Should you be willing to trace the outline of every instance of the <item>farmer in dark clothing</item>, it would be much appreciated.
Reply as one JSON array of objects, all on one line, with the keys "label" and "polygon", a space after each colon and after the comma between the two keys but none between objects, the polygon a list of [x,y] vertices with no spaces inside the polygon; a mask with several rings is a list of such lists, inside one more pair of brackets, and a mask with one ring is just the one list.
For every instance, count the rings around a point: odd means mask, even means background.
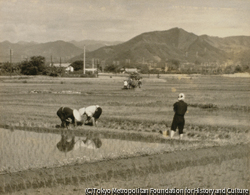
[{"label": "farmer in dark clothing", "polygon": [[175,114],[173,118],[173,119],[171,127],[171,131],[170,135],[171,139],[173,137],[175,132],[177,128],[178,127],[180,139],[182,139],[183,135],[183,131],[185,123],[185,121],[184,116],[187,110],[187,103],[184,102],[185,96],[183,93],[180,93],[178,97],[178,102],[176,102],[173,106],[173,107]]},{"label": "farmer in dark clothing", "polygon": [[75,109],[74,110],[68,107],[61,107],[57,112],[58,117],[61,119],[61,127],[67,127],[70,125],[68,124],[73,124],[75,126],[78,124],[76,123],[81,123],[82,119],[79,112]]}]

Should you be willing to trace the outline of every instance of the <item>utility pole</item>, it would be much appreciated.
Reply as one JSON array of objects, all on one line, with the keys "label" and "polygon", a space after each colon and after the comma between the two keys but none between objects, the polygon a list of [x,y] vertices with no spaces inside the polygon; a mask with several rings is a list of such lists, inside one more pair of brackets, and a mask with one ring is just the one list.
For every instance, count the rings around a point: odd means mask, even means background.
[{"label": "utility pole", "polygon": [[94,70],[95,58],[92,58],[92,71],[94,74]]},{"label": "utility pole", "polygon": [[11,77],[12,69],[12,50],[10,48],[10,75]]},{"label": "utility pole", "polygon": [[12,50],[10,48],[10,64],[12,64]]},{"label": "utility pole", "polygon": [[85,46],[84,44],[84,48],[83,59],[83,74],[85,74]]},{"label": "utility pole", "polygon": [[60,78],[62,75],[61,62],[61,56],[60,59],[60,63],[59,68],[60,66],[59,70]]},{"label": "utility pole", "polygon": [[51,68],[53,65],[52,58],[52,54],[51,57]]}]

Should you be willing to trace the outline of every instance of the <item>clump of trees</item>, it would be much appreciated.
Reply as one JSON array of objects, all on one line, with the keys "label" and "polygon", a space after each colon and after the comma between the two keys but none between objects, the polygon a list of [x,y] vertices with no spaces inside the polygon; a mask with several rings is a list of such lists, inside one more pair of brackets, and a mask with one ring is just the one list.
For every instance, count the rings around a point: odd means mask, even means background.
[{"label": "clump of trees", "polygon": [[[148,65],[139,63],[124,64],[118,65],[112,64],[108,64],[104,67],[104,71],[97,63],[97,69],[105,72],[118,73],[127,68],[137,68],[141,74],[159,74],[170,73],[189,74],[193,73],[208,74],[231,74],[241,72],[250,72],[249,64],[245,63],[240,65],[230,65],[225,68],[217,67],[201,67],[201,63],[196,60],[193,67],[181,67],[181,62],[177,59],[170,59],[166,61],[162,61],[158,63],[153,65],[152,67]],[[58,67],[45,65],[45,57],[41,56],[34,56],[29,59],[25,61],[18,63],[10,63],[8,62],[4,63],[0,63],[0,75],[9,74],[39,75],[58,76],[79,76],[86,77],[95,76],[95,74],[91,76],[92,72],[88,72],[84,75],[82,75],[83,65],[83,61],[81,60],[76,61],[70,64],[74,68],[74,72],[65,73],[65,69],[62,67]],[[86,66],[86,68],[91,66],[89,63]]]},{"label": "clump of trees", "polygon": [[13,72],[13,68],[11,64],[8,62],[1,65],[1,72],[4,73],[12,73]]},{"label": "clump of trees", "polygon": [[105,65],[104,71],[107,72],[111,72],[115,73],[119,72],[121,67],[120,66],[116,66],[116,65],[111,64],[106,66]]},{"label": "clump of trees", "polygon": [[21,74],[28,75],[34,75],[43,74],[44,70],[46,73],[45,61],[45,57],[39,56],[34,56],[29,59],[31,60],[24,61],[19,64]]},{"label": "clump of trees", "polygon": [[74,69],[74,71],[84,70],[83,69],[83,61],[81,60],[77,60],[79,61],[76,61],[70,64]]},{"label": "clump of trees", "polygon": [[14,74],[33,75],[41,75],[58,76],[58,75],[63,73],[64,72],[63,68],[60,67],[48,66],[45,65],[45,57],[41,56],[33,56],[28,60],[26,60],[19,63],[12,64],[8,62],[6,63],[1,64],[0,69],[1,74],[9,74],[16,73]]},{"label": "clump of trees", "polygon": [[180,65],[180,61],[176,59],[171,59],[166,62],[170,65],[168,65],[169,67],[169,71],[174,71],[178,70]]}]

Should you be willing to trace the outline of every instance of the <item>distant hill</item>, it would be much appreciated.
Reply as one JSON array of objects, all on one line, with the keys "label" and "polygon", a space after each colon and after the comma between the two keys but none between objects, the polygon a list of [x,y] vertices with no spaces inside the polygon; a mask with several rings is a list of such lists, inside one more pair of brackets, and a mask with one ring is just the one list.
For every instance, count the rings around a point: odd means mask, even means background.
[{"label": "distant hill", "polygon": [[55,62],[59,62],[61,56],[61,61],[64,62],[68,61],[71,58],[84,52],[83,51],[83,50],[77,47],[71,43],[68,43],[63,41],[59,41],[44,43],[35,43],[33,42],[29,43],[25,42],[11,43],[7,41],[0,43],[0,61],[3,62],[10,61],[10,49],[12,50],[13,54],[12,58],[12,62],[19,62],[26,59],[27,58],[38,55],[46,57],[46,61],[51,61],[51,56],[54,63]]},{"label": "distant hill", "polygon": [[68,62],[72,58],[78,55],[82,55],[84,46],[85,44],[86,51],[92,51],[101,47],[108,45],[114,45],[120,42],[112,42],[85,40],[87,41],[78,41],[80,42],[74,41],[69,42],[61,41],[49,42],[45,43],[27,42],[21,41],[17,43],[12,43],[8,41],[0,42],[0,62],[5,62],[10,61],[10,48],[12,51],[12,62],[19,62],[36,55],[40,55],[45,57],[46,61],[50,62],[52,57],[53,62],[59,62],[61,57],[61,62]]},{"label": "distant hill", "polygon": [[28,42],[12,43],[8,41],[5,41],[0,43],[0,62],[5,62],[10,61],[10,50],[11,50],[13,55],[12,56],[12,61],[15,62],[20,61],[23,57],[23,59],[25,58],[24,53],[24,48],[29,46],[31,45],[35,45],[35,43],[33,44],[29,44]]},{"label": "distant hill", "polygon": [[70,41],[70,43],[71,43],[78,47],[82,49],[84,49],[84,45],[85,46],[85,50],[88,51],[93,51],[100,48],[105,46],[116,45],[120,43],[121,43],[123,42],[115,41],[116,42],[105,41],[89,40],[85,40],[81,41]]},{"label": "distant hill", "polygon": [[51,61],[51,55],[53,62],[59,62],[61,56],[62,62],[72,62],[78,60],[82,60],[83,56],[83,49],[85,44],[86,48],[86,61],[91,64],[91,59],[96,58],[100,61],[105,60],[106,64],[118,61],[122,64],[127,60],[131,63],[147,63],[151,62],[156,63],[164,63],[168,60],[174,59],[183,62],[212,62],[239,61],[249,63],[250,59],[250,36],[235,36],[223,38],[204,35],[199,36],[179,28],[174,28],[164,31],[146,32],[135,37],[126,42],[111,42],[90,40],[65,42],[66,41],[58,41],[45,43],[25,42],[11,43],[7,41],[0,42],[0,62],[5,62],[10,60],[10,48],[13,51],[12,62],[18,62],[35,55],[45,56],[47,61]]},{"label": "distant hill", "polygon": [[[130,60],[130,63],[153,62],[164,62],[169,59],[175,59],[187,62],[193,62],[197,61],[202,62],[208,62],[219,61],[221,62],[229,60],[239,60],[239,55],[242,60],[250,57],[250,36],[239,36],[222,38],[205,35],[198,36],[192,33],[187,32],[180,28],[174,28],[166,31],[147,32],[137,36],[126,42],[116,45],[103,47],[91,52],[86,53],[86,57],[89,59],[93,58],[97,58],[101,60],[106,60],[106,63],[111,63],[115,61],[125,62],[126,58]],[[79,55],[70,60],[72,61],[79,60]]]},{"label": "distant hill", "polygon": [[52,57],[53,62],[59,62],[61,57],[61,62],[68,62],[72,58],[78,55],[82,55],[84,46],[85,44],[86,51],[92,51],[101,47],[108,45],[113,45],[121,42],[98,41],[87,40],[85,41],[73,41],[69,42],[61,41],[57,41],[45,43],[27,42],[21,41],[16,43],[12,43],[8,41],[0,42],[0,62],[5,62],[10,61],[10,48],[12,51],[12,62],[19,62],[36,55],[40,55],[45,57],[46,61],[50,62]]}]

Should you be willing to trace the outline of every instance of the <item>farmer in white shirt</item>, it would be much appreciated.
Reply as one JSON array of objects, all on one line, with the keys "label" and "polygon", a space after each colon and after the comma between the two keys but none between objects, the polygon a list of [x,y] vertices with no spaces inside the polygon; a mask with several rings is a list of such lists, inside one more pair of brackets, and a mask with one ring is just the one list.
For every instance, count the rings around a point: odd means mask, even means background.
[{"label": "farmer in white shirt", "polygon": [[99,118],[102,113],[102,108],[98,105],[93,105],[91,106],[90,106],[79,109],[79,112],[81,116],[85,115],[87,116],[87,120],[85,121],[85,125],[92,125],[96,126],[98,118]]}]

